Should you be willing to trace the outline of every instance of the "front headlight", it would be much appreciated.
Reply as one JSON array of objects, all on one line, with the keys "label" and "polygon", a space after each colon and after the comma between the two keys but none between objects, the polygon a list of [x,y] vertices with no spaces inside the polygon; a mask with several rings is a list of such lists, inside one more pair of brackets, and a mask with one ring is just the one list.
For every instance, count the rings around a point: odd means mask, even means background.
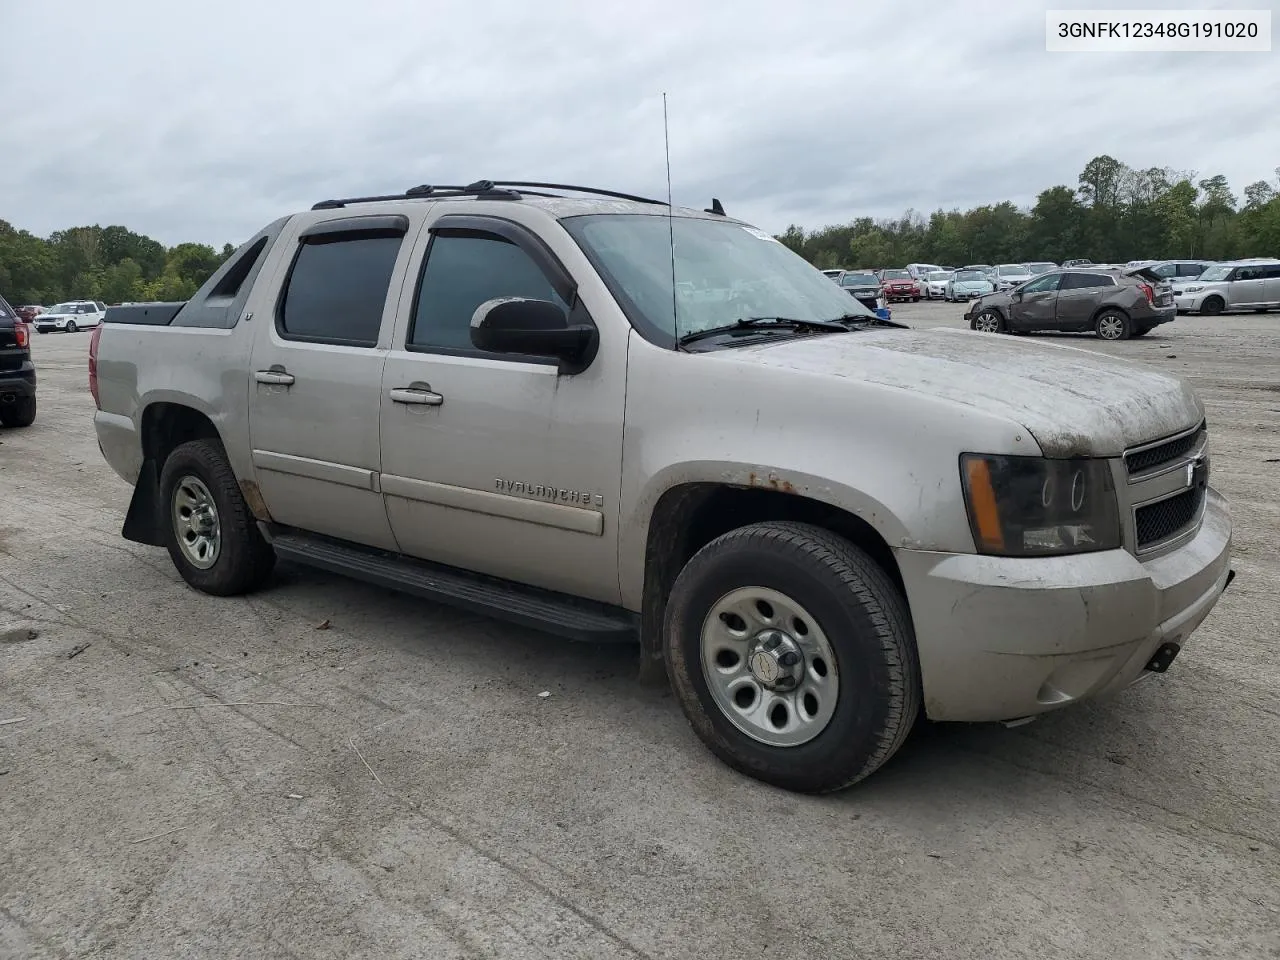
[{"label": "front headlight", "polygon": [[1184,288],[1183,292],[1188,294],[1200,292],[1204,287],[1196,285]]},{"label": "front headlight", "polygon": [[1045,556],[1115,549],[1121,546],[1119,509],[1110,466],[1106,460],[1090,459],[1059,460],[1030,457],[963,454],[960,464],[967,509],[975,542],[980,553],[1004,556]]}]

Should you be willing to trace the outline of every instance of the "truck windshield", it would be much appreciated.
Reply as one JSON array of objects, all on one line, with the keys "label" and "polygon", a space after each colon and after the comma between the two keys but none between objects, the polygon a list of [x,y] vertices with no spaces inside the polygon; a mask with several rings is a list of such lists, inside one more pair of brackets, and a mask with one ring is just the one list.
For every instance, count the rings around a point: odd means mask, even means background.
[{"label": "truck windshield", "polygon": [[676,339],[701,331],[732,324],[746,317],[782,317],[804,322],[829,321],[852,316],[874,320],[875,315],[849,296],[821,272],[768,234],[733,221],[643,214],[592,214],[565,218],[561,222],[596,265],[624,309],[637,312],[645,324]]}]

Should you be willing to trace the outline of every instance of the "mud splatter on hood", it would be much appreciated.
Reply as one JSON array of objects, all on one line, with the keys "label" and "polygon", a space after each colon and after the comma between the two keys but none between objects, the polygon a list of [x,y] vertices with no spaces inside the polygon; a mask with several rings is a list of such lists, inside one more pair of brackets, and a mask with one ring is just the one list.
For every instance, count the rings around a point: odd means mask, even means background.
[{"label": "mud splatter on hood", "polygon": [[727,351],[740,359],[772,367],[866,382],[931,395],[1013,420],[1028,429],[1047,456],[1117,456],[1127,448],[1194,426],[1204,417],[1203,406],[1187,382],[1148,366],[1082,349],[1012,337],[943,329],[929,330],[867,330],[844,335],[820,336]]}]

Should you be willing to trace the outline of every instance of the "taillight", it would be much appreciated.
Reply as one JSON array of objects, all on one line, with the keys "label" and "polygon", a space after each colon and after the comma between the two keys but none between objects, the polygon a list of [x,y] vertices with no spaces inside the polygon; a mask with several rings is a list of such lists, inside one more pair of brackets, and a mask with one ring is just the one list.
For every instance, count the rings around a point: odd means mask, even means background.
[{"label": "taillight", "polygon": [[24,321],[18,321],[15,325],[15,330],[16,344],[18,348],[28,348],[30,343],[30,328]]},{"label": "taillight", "polygon": [[1155,297],[1153,288],[1149,284],[1140,282],[1138,285],[1150,304],[1154,305],[1154,301]]},{"label": "taillight", "polygon": [[89,375],[89,387],[96,409],[101,409],[99,394],[97,370],[97,352],[103,324],[99,323],[94,328],[90,338],[88,367]]}]

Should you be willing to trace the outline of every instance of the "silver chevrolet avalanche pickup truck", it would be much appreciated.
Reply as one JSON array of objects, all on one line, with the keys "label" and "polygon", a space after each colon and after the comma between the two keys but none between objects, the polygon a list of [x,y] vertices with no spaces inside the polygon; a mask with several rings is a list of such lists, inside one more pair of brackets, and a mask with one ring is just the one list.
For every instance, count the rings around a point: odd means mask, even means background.
[{"label": "silver chevrolet avalanche pickup truck", "polygon": [[770,783],[809,793],[843,788],[874,772],[900,747],[916,720],[1012,721],[1119,690],[1168,666],[1228,585],[1231,526],[1226,502],[1210,485],[1204,406],[1180,378],[1088,351],[955,330],[914,330],[877,318],[771,236],[725,214],[718,201],[704,212],[587,188],[488,180],[463,187],[420,187],[392,196],[333,200],[274,222],[246,243],[187,303],[120,307],[94,335],[89,370],[103,455],[134,490],[122,535],[166,549],[185,581],[208,594],[234,595],[265,586],[277,557],[341,573],[575,639],[639,643],[643,677],[667,676],[698,737],[732,767]]}]

